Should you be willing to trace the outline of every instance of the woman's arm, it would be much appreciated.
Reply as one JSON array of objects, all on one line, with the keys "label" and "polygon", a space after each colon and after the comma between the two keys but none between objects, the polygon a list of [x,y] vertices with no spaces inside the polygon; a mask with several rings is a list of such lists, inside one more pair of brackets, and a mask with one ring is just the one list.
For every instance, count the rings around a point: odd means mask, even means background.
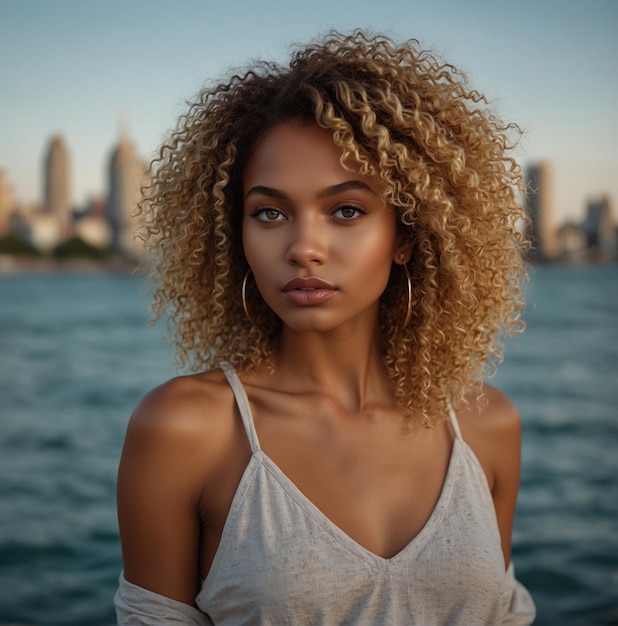
[{"label": "woman's arm", "polygon": [[506,568],[510,562],[512,530],[520,476],[521,431],[520,416],[515,406],[506,395],[489,385],[485,385],[483,401],[472,399],[458,411],[463,436],[474,452],[485,471],[493,499],[497,517]]},{"label": "woman's arm", "polygon": [[129,422],[118,475],[118,511],[125,577],[130,583],[188,605],[194,605],[199,583],[199,564],[200,520],[198,508],[205,477],[208,471],[208,457],[205,436],[204,403],[196,399],[195,384],[186,379],[175,379],[149,393],[136,409]]}]

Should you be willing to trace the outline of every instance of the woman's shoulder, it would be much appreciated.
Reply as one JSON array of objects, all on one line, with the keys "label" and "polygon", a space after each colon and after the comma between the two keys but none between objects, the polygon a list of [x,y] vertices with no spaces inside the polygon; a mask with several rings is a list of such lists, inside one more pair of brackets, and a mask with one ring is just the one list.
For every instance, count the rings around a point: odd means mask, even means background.
[{"label": "woman's shoulder", "polygon": [[234,396],[220,369],[202,373],[175,377],[148,392],[137,405],[130,418],[124,447],[147,449],[149,454],[163,456],[181,454],[186,458],[194,452],[196,456],[206,456],[212,458],[217,449],[223,448],[230,435],[236,428],[235,421]]},{"label": "woman's shoulder", "polygon": [[149,391],[140,401],[131,415],[131,423],[146,429],[173,429],[190,429],[196,426],[203,427],[206,421],[211,422],[231,408],[232,393],[220,369],[202,373],[175,377]]},{"label": "woman's shoulder", "polygon": [[491,487],[498,477],[519,472],[519,460],[521,444],[521,419],[517,408],[508,395],[493,386],[484,384],[482,397],[472,393],[456,408],[456,412],[463,438],[472,449],[485,471]]},{"label": "woman's shoulder", "polygon": [[471,393],[455,408],[465,440],[466,433],[473,437],[488,437],[492,438],[508,435],[520,429],[520,417],[517,407],[508,395],[492,385],[484,384],[482,390],[482,395]]},{"label": "woman's shoulder", "polygon": [[135,409],[129,421],[119,468],[117,488],[119,522],[122,536],[124,565],[127,578],[138,585],[183,602],[194,602],[201,526],[220,502],[230,502],[234,488],[224,481],[225,476],[239,476],[250,453],[241,438],[242,424],[234,407],[233,395],[220,371],[174,378],[147,393]]}]

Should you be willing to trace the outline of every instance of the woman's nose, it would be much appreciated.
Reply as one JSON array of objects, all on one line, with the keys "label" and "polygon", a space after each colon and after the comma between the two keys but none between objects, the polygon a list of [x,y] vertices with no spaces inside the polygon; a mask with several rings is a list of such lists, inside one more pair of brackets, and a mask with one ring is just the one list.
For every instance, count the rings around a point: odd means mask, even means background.
[{"label": "woman's nose", "polygon": [[321,216],[315,215],[298,217],[290,230],[291,236],[287,252],[287,258],[290,263],[298,265],[322,264],[326,261],[327,255],[327,235],[325,225]]}]

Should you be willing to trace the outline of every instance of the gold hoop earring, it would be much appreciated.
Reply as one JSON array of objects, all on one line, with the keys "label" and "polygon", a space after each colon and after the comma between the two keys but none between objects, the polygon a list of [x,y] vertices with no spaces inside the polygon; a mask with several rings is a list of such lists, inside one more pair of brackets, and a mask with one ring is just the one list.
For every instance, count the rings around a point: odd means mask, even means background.
[{"label": "gold hoop earring", "polygon": [[251,269],[248,269],[243,279],[241,287],[241,295],[243,310],[246,317],[250,324],[254,326],[256,325],[252,317],[249,312],[247,304],[246,295],[246,288],[248,279],[251,273]]},{"label": "gold hoop earring", "polygon": [[401,257],[402,265],[405,274],[407,285],[407,308],[405,320],[403,324],[403,328],[407,327],[410,321],[412,313],[412,285],[411,276],[406,264],[405,257],[402,253]]}]

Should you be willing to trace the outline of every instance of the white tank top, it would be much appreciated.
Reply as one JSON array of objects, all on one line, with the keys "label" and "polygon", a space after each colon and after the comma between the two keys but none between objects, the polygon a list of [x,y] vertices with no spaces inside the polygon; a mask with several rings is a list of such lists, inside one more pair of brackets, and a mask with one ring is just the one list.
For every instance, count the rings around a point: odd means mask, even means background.
[{"label": "white tank top", "polygon": [[505,571],[496,516],[486,477],[474,453],[463,440],[454,412],[449,415],[455,436],[447,473],[437,504],[422,530],[393,558],[383,558],[360,546],[312,504],[260,448],[247,396],[234,369],[226,364],[221,366],[233,391],[253,453],[235,494],[209,574],[196,597],[197,610],[126,582],[122,574],[116,604],[120,625],[151,623],[130,620],[132,602],[141,612],[144,601],[156,602],[157,608],[147,608],[159,619],[153,623],[166,623],[164,610],[179,611],[180,623],[224,626],[297,624],[302,626],[352,624],[392,625],[483,624],[531,624],[536,612],[529,593],[516,581],[512,565]]}]

